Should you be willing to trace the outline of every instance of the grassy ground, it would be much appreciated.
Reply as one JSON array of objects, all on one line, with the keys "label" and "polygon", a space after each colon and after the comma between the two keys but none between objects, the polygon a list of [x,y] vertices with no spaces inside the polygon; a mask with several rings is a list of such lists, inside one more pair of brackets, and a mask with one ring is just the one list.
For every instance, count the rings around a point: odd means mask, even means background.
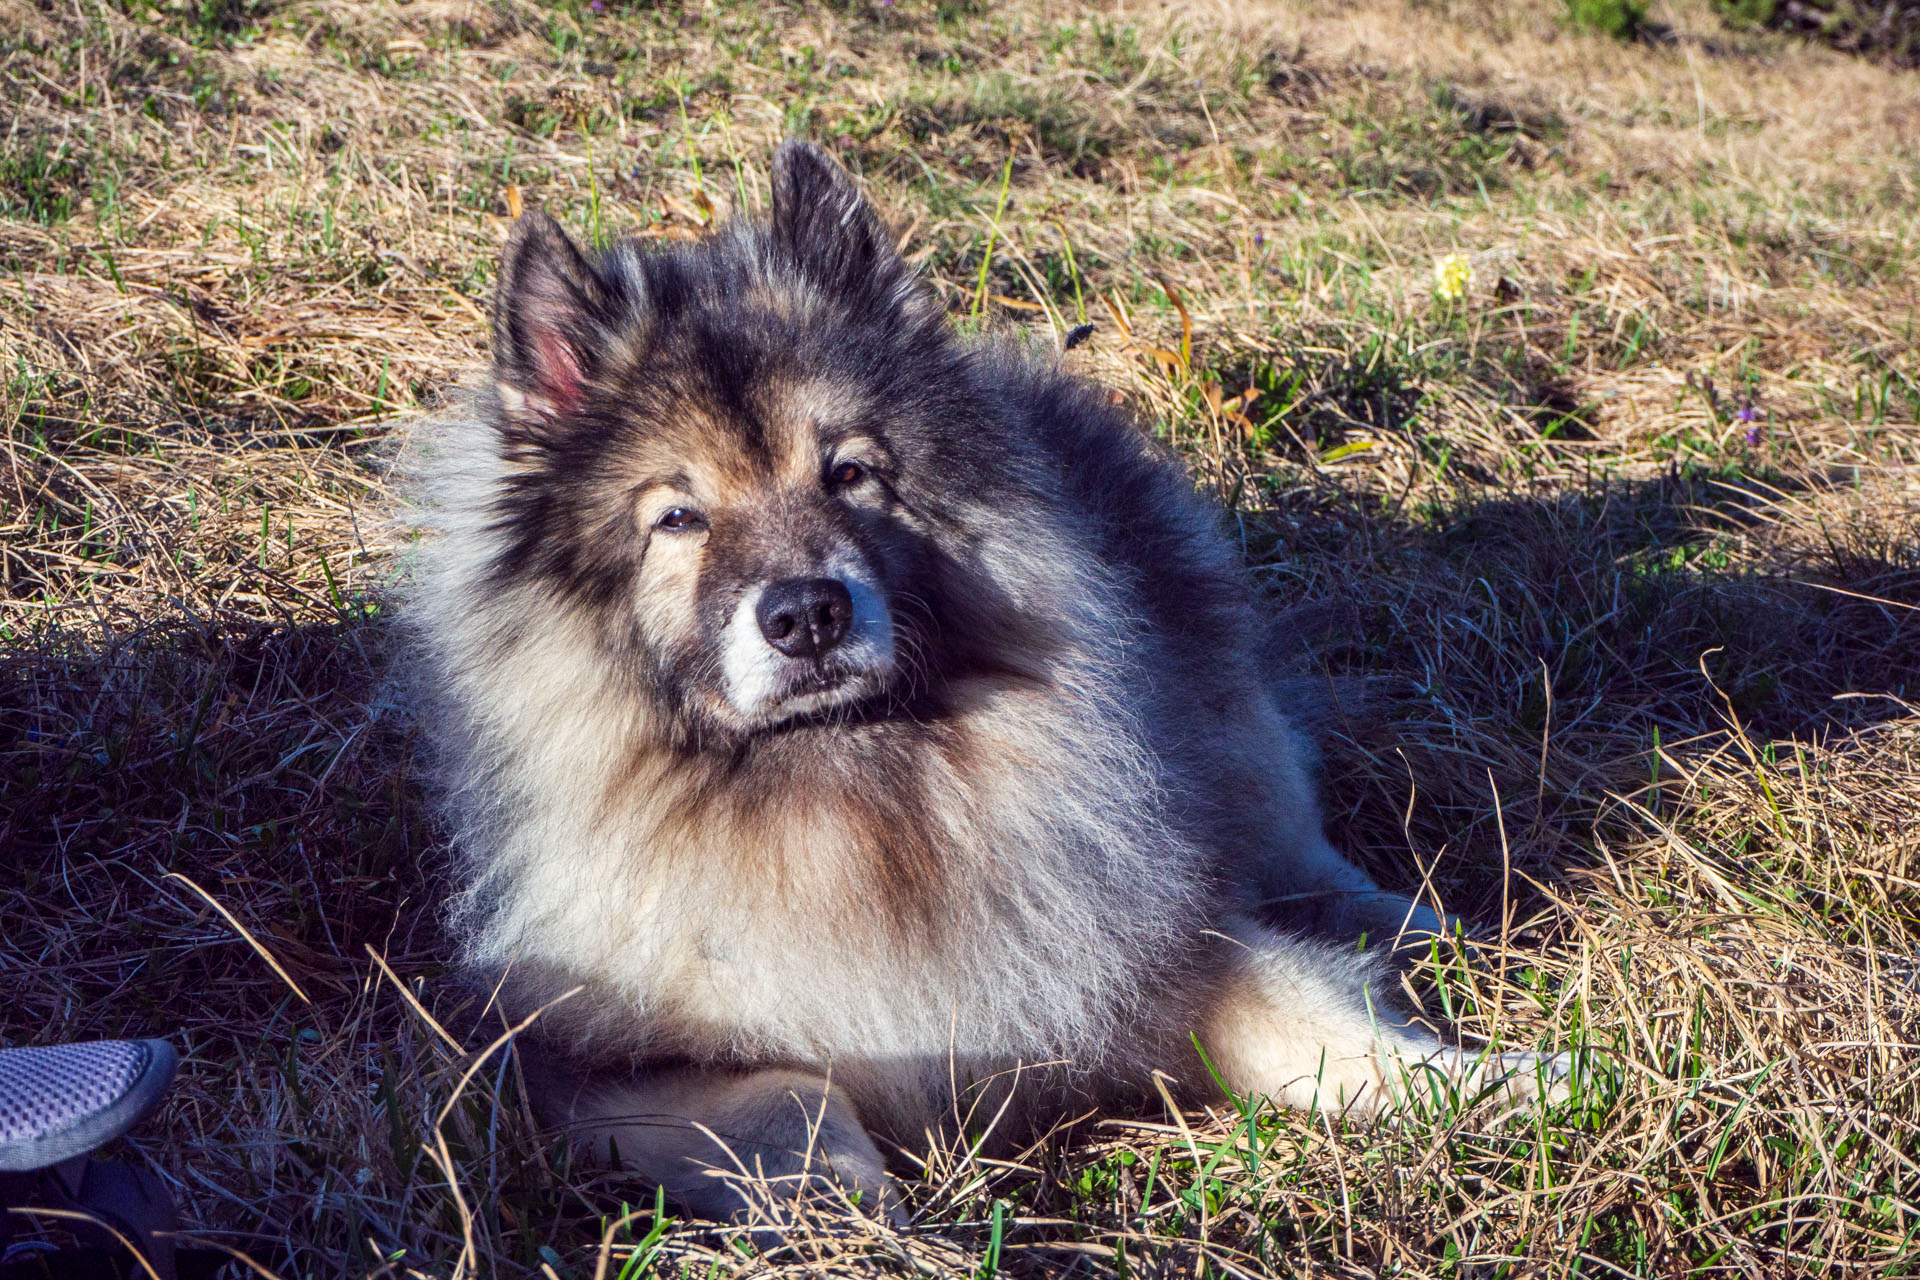
[{"label": "grassy ground", "polygon": [[[133,1147],[174,1179],[194,1232],[279,1275],[943,1274],[1760,1276],[1920,1272],[1920,366],[1913,335],[1920,290],[1920,78],[1720,24],[1704,4],[1656,5],[1670,39],[1631,45],[1566,30],[1555,6],[1511,0],[1088,6],[1072,1],[536,6],[520,0],[0,0],[0,984],[0,1043],[167,1032],[187,1051],[180,1089]],[[535,1138],[497,1064],[438,1033],[440,859],[381,667],[380,589],[398,539],[380,520],[385,430],[481,358],[491,267],[513,200],[546,204],[586,235],[686,236],[763,194],[769,145],[795,132],[824,139],[861,174],[965,323],[1096,329],[1067,359],[1126,392],[1223,498],[1277,604],[1311,606],[1309,665],[1370,694],[1333,728],[1328,785],[1337,839],[1389,883],[1431,891],[1495,943],[1474,966],[1437,956],[1408,985],[1431,1015],[1510,1042],[1607,1049],[1573,1102],[1520,1121],[1464,1106],[1375,1129],[1262,1109],[1105,1121],[1004,1165],[944,1154],[913,1185],[910,1231],[833,1220],[766,1258],[706,1226],[660,1218],[629,1184],[574,1168]]]}]

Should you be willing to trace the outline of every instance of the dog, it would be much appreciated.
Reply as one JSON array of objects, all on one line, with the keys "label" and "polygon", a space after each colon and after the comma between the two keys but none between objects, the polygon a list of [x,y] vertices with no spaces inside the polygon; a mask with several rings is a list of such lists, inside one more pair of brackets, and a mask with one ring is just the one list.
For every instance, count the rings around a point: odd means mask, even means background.
[{"label": "dog", "polygon": [[962,341],[849,175],[815,146],[788,142],[773,157],[771,213],[670,248],[625,241],[590,257],[538,211],[514,224],[498,273],[492,373],[408,439],[417,544],[401,602],[412,674],[461,880],[452,920],[467,971],[522,1026],[517,1053],[536,1113],[637,1172],[696,1215],[726,1219],[765,1210],[769,1187],[898,1201],[883,1156],[956,1132],[1028,1133],[1077,1112],[1238,1093],[1373,1114],[1435,1081],[1536,1093],[1552,1060],[1453,1049],[1372,1000],[1376,968],[1354,941],[1440,932],[1439,914],[1380,888],[1325,840],[1315,794],[1315,750],[1266,654],[1270,630],[1216,508],[1111,396],[1011,340]]}]

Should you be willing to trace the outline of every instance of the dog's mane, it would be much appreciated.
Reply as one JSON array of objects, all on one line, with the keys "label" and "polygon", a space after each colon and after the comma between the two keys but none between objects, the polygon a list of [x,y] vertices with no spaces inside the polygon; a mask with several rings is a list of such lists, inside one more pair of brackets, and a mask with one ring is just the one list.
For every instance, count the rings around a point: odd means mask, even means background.
[{"label": "dog's mane", "polygon": [[[1164,780],[1133,708],[1152,679],[1130,641],[1139,631],[1138,587],[1111,575],[1105,529],[1052,512],[1042,521],[975,520],[955,551],[1045,637],[1045,646],[964,672],[925,671],[939,698],[733,739],[693,739],[648,688],[649,671],[608,653],[591,608],[559,600],[536,581],[504,585],[495,567],[514,552],[501,510],[521,468],[501,430],[497,390],[482,384],[412,433],[407,469],[415,523],[424,531],[403,582],[414,694],[432,706],[439,786],[465,886],[450,912],[469,964],[485,972],[554,975],[532,995],[580,981],[607,994],[575,1028],[644,1053],[654,1044],[726,1059],[857,1051],[881,1056],[947,1031],[1028,1060],[1061,1056],[1097,1068],[1111,1027],[1140,1019],[1203,917],[1204,859],[1162,822]],[[987,405],[1017,383],[1020,399],[1083,418],[1095,400],[1040,358],[1003,344],[978,348],[956,362]],[[768,995],[736,1017],[718,1016],[701,976],[724,948],[741,964],[768,969]],[[1106,430],[1102,483],[1166,484],[1165,467],[1137,442]],[[749,272],[777,257],[749,226],[705,245]],[[1033,448],[1017,412],[984,415],[975,429],[1007,435],[975,446],[1017,457]],[[636,250],[620,248],[610,269],[646,273]]]}]

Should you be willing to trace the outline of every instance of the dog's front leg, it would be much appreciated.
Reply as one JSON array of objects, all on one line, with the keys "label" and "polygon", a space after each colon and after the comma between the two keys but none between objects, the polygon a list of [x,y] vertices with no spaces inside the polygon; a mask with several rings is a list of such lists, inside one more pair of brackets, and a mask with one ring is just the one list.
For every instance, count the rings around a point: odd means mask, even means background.
[{"label": "dog's front leg", "polygon": [[564,1127],[578,1148],[597,1159],[610,1158],[663,1189],[681,1208],[703,1218],[777,1227],[800,1200],[842,1201],[899,1218],[899,1200],[880,1154],[845,1093],[820,1076],[785,1068],[738,1072],[681,1068],[620,1078],[572,1074],[564,1064],[522,1048],[522,1066],[535,1110],[545,1121]]}]

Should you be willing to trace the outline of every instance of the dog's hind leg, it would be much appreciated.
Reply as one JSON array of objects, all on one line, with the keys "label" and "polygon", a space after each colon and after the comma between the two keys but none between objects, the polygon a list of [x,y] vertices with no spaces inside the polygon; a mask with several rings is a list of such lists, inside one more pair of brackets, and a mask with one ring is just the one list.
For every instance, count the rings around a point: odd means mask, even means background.
[{"label": "dog's hind leg", "polygon": [[564,1064],[522,1048],[522,1066],[536,1114],[565,1130],[582,1153],[633,1170],[695,1216],[765,1228],[785,1223],[796,1200],[838,1201],[898,1217],[898,1198],[879,1152],[845,1093],[817,1074],[781,1069],[735,1072],[681,1068],[620,1078],[572,1075]]},{"label": "dog's hind leg", "polygon": [[1439,1097],[1451,1089],[1470,1098],[1491,1087],[1515,1103],[1563,1095],[1570,1064],[1566,1058],[1529,1053],[1481,1053],[1447,1045],[1424,1030],[1396,1019],[1387,1007],[1370,999],[1368,983],[1380,970],[1357,954],[1246,924],[1233,928],[1229,964],[1197,1038],[1224,1084],[1238,1094],[1266,1097],[1291,1108],[1347,1109],[1368,1116],[1416,1097]]},{"label": "dog's hind leg", "polygon": [[[1379,887],[1366,873],[1346,859],[1316,830],[1301,840],[1299,849],[1286,864],[1286,881],[1305,907],[1304,914],[1326,938],[1365,938],[1370,947],[1424,946],[1429,937],[1450,932],[1450,920],[1432,907]],[[1283,920],[1288,913],[1283,903],[1279,915]]]},{"label": "dog's hind leg", "polygon": [[1222,749],[1204,762],[1211,775],[1199,783],[1201,794],[1230,787],[1244,802],[1221,811],[1201,811],[1202,820],[1211,820],[1218,845],[1236,857],[1248,908],[1270,923],[1340,941],[1366,937],[1370,948],[1422,944],[1429,936],[1448,932],[1450,922],[1438,910],[1382,888],[1330,844],[1323,833],[1315,779],[1313,744],[1274,701],[1254,700],[1242,734],[1220,733]]}]

